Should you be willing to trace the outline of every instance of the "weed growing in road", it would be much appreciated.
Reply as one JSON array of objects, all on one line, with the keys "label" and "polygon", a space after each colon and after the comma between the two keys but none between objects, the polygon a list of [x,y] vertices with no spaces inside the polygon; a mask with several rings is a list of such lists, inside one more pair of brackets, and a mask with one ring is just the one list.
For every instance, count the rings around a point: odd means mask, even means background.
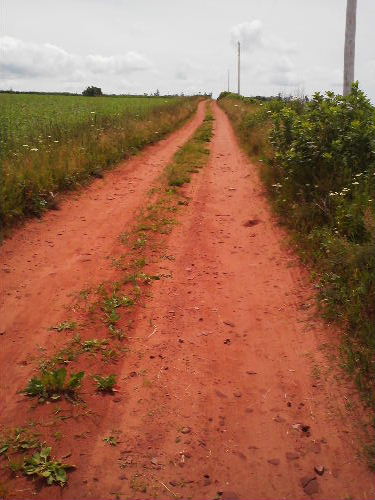
[{"label": "weed growing in road", "polygon": [[117,446],[118,442],[118,440],[116,436],[112,436],[112,435],[103,439],[104,442],[111,446]]},{"label": "weed growing in road", "polygon": [[71,331],[76,329],[77,327],[78,326],[76,322],[72,321],[65,321],[55,326],[50,328],[51,330],[55,330],[58,332],[67,331]]},{"label": "weed growing in road", "polygon": [[107,392],[112,393],[115,391],[115,387],[117,382],[117,376],[113,374],[112,375],[106,376],[97,375],[93,376],[94,381],[97,383],[97,390],[103,392]]},{"label": "weed growing in road", "polygon": [[27,450],[39,447],[40,445],[39,435],[36,434],[29,429],[25,428],[16,428],[11,430],[5,434],[0,434],[0,455],[4,455],[8,456],[12,453],[22,452],[26,452]]},{"label": "weed growing in road", "polygon": [[64,486],[67,482],[67,470],[76,468],[74,465],[66,464],[50,458],[52,447],[42,447],[40,451],[36,453],[31,457],[25,459],[22,468],[25,475],[30,476],[36,476],[44,480],[48,485],[57,484]]},{"label": "weed growing in road", "polygon": [[111,324],[108,327],[110,335],[114,338],[121,341],[125,339],[126,337],[125,333],[122,328],[117,328],[115,325]]},{"label": "weed growing in road", "polygon": [[67,380],[67,371],[65,367],[51,371],[46,370],[42,372],[40,377],[33,377],[29,382],[28,386],[22,392],[31,397],[38,397],[40,402],[44,402],[49,399],[52,400],[57,400],[64,396],[65,396],[69,399],[75,399],[77,395],[77,391],[80,387],[85,374],[83,371],[73,374]]},{"label": "weed growing in road", "polygon": [[119,356],[118,352],[114,349],[107,349],[102,352],[102,357],[104,362],[107,363],[114,363],[118,361],[119,357]]},{"label": "weed growing in road", "polygon": [[90,339],[83,342],[82,343],[82,350],[86,352],[94,353],[100,351],[105,350],[107,346],[109,343],[109,341],[105,339],[104,340],[94,339]]},{"label": "weed growing in road", "polygon": [[53,356],[49,359],[44,359],[40,362],[39,367],[42,372],[47,371],[51,371],[57,366],[63,364],[67,364],[77,359],[77,358],[81,352],[81,339],[80,335],[75,335],[64,347]]}]

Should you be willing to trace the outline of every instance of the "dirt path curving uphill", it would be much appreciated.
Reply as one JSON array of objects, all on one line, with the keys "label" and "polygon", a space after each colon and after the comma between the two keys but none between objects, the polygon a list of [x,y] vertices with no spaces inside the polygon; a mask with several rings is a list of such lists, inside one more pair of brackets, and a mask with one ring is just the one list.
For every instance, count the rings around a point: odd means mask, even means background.
[{"label": "dirt path curving uphill", "polygon": [[[191,201],[168,239],[167,260],[154,265],[152,272],[170,274],[171,278],[154,282],[150,296],[138,314],[128,356],[121,367],[120,378],[126,388],[121,397],[109,402],[80,458],[71,450],[80,467],[63,490],[54,489],[62,499],[234,499],[374,499],[374,478],[357,454],[359,429],[355,426],[362,416],[360,406],[355,410],[356,395],[350,385],[339,381],[323,349],[334,334],[313,313],[313,290],[294,255],[283,247],[284,234],[273,220],[255,169],[241,151],[226,115],[214,104],[215,128],[210,163],[184,190]],[[146,192],[149,179],[155,175],[203,117],[202,105],[196,118],[183,129],[126,164],[70,202],[57,214],[50,213],[41,223],[32,223],[4,245],[2,270],[7,268],[5,290],[6,319],[2,363],[21,381],[24,372],[13,364],[30,343],[46,342],[45,328],[62,318],[62,310],[72,290],[92,282],[94,271],[104,278],[111,273],[104,258],[116,249],[116,238],[126,224],[122,213],[132,214]],[[107,446],[102,439],[114,430],[122,437],[118,446]],[[3,386],[8,402],[8,415],[15,411],[11,393]],[[52,498],[45,487],[36,498]],[[134,194],[123,197],[130,189],[128,180],[133,180]],[[25,332],[34,332],[30,341]]]}]

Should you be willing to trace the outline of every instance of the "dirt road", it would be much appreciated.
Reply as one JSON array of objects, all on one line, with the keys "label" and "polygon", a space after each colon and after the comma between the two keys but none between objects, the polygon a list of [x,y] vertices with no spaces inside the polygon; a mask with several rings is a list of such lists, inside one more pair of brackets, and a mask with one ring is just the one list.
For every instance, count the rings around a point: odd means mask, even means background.
[{"label": "dirt road", "polygon": [[[255,168],[240,150],[226,115],[214,104],[215,128],[209,164],[184,191],[191,201],[179,217],[180,224],[172,230],[163,253],[167,258],[153,263],[151,271],[171,277],[152,283],[151,293],[137,313],[127,355],[118,368],[122,388],[119,397],[110,399],[88,398],[88,408],[95,407],[95,416],[68,421],[59,456],[67,454],[78,467],[63,490],[56,487],[39,489],[36,498],[91,499],[127,498],[238,499],[372,499],[375,493],[374,478],[358,454],[364,416],[353,388],[329,361],[329,346],[336,333],[318,320],[313,312],[314,290],[295,256],[283,245],[286,236],[273,220]],[[29,402],[15,395],[15,390],[23,387],[34,366],[23,363],[27,353],[49,346],[49,326],[63,319],[73,292],[116,275],[105,258],[117,252],[119,234],[130,224],[136,207],[140,205],[151,182],[204,117],[202,104],[195,119],[181,130],[146,151],[66,203],[59,212],[48,214],[42,222],[32,222],[3,245],[0,269],[3,275],[1,361],[8,376],[2,382],[2,401],[6,401],[3,423],[20,422],[21,416],[38,417],[48,428],[50,408],[28,410]],[[117,446],[109,446],[102,440],[111,433],[120,436]],[[29,498],[23,483],[18,498]]]}]

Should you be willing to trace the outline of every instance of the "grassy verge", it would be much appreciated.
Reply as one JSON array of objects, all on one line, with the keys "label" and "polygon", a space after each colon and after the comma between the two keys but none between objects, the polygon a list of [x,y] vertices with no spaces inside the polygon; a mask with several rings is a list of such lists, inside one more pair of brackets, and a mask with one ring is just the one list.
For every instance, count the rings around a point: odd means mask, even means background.
[{"label": "grassy verge", "polygon": [[[212,135],[212,116],[208,112],[205,120],[193,136],[179,151],[149,193],[145,206],[141,209],[133,227],[119,235],[119,254],[112,257],[112,264],[116,271],[116,279],[79,292],[75,301],[69,309],[69,317],[64,321],[50,327],[51,343],[59,343],[34,360],[36,371],[22,392],[35,404],[33,415],[35,420],[38,407],[50,408],[48,430],[46,425],[26,424],[17,429],[3,429],[0,433],[0,460],[3,460],[0,470],[0,498],[3,491],[10,495],[14,477],[29,475],[40,478],[46,483],[63,485],[67,484],[69,471],[73,466],[51,457],[51,449],[46,443],[52,440],[66,447],[66,440],[77,437],[78,419],[91,417],[89,406],[93,395],[99,394],[106,399],[125,392],[126,377],[120,380],[121,362],[132,348],[131,341],[132,335],[144,338],[144,332],[136,332],[134,326],[137,310],[147,296],[153,281],[170,277],[165,275],[155,275],[150,268],[154,263],[173,258],[164,254],[168,236],[177,222],[178,214],[188,202],[179,188],[184,182],[189,182],[193,173],[198,171],[208,163],[209,151],[208,144]],[[117,431],[108,428],[108,437],[103,441],[112,447],[117,445]],[[97,420],[91,428],[89,421],[84,420],[84,431],[97,432]],[[76,425],[64,428],[64,422],[73,417]],[[52,474],[41,476],[39,465]],[[150,321],[151,335],[157,330]],[[183,178],[177,187],[173,180]],[[69,408],[75,408],[78,414],[71,413]],[[151,383],[144,375],[145,384]],[[42,422],[47,418],[44,411]],[[32,462],[36,468],[29,468]],[[107,404],[103,398],[103,406]]]},{"label": "grassy verge", "polygon": [[345,98],[329,93],[323,96],[317,93],[309,103],[298,101],[285,102],[278,100],[262,102],[230,96],[220,99],[220,104],[230,117],[246,151],[262,163],[261,173],[273,206],[283,224],[289,228],[293,242],[303,260],[311,266],[318,291],[320,310],[326,319],[339,323],[343,329],[341,349],[343,364],[355,380],[366,402],[374,407],[375,403],[375,261],[375,117],[374,108],[358,88],[354,87],[352,94]]},{"label": "grassy verge", "polygon": [[[115,165],[121,160],[135,153],[146,145],[158,140],[176,128],[196,110],[198,98],[176,98],[148,104],[144,98],[142,110],[135,104],[126,105],[119,99],[115,100],[116,109],[92,111],[84,108],[84,118],[80,115],[74,119],[77,109],[66,109],[65,101],[59,102],[57,109],[46,109],[44,114],[34,116],[26,131],[20,122],[20,136],[15,138],[10,132],[14,119],[10,117],[4,127],[0,142],[2,147],[0,155],[0,238],[6,228],[29,216],[39,216],[49,208],[57,208],[56,193],[77,187],[95,177],[101,177],[103,171]],[[38,103],[43,112],[43,99],[49,96],[36,96],[42,101]],[[53,113],[61,112],[61,124],[55,117]],[[87,97],[89,103],[102,102]],[[103,105],[109,106],[112,102],[105,99]],[[19,143],[19,138],[23,138],[23,144]],[[28,118],[24,115],[24,120],[28,123]],[[42,123],[38,125],[38,116]],[[51,123],[47,120],[51,115]]]}]

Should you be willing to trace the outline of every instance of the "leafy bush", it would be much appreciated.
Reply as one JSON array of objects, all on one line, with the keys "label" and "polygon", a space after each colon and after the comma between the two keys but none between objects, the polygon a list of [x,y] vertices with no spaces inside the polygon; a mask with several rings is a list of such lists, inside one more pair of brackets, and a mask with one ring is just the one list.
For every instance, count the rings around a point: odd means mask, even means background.
[{"label": "leafy bush", "polygon": [[348,240],[358,243],[369,241],[372,232],[366,223],[365,212],[373,206],[372,198],[374,194],[373,183],[375,160],[375,119],[374,109],[364,94],[354,85],[352,94],[345,97],[328,92],[325,97],[318,93],[314,95],[312,101],[306,104],[304,112],[299,114],[289,107],[285,106],[278,112],[274,114],[275,124],[271,139],[275,154],[271,170],[273,185],[277,192],[276,197],[280,202],[284,199],[294,203],[290,210],[293,220],[293,226],[303,231],[312,229],[318,225],[328,225]]}]

